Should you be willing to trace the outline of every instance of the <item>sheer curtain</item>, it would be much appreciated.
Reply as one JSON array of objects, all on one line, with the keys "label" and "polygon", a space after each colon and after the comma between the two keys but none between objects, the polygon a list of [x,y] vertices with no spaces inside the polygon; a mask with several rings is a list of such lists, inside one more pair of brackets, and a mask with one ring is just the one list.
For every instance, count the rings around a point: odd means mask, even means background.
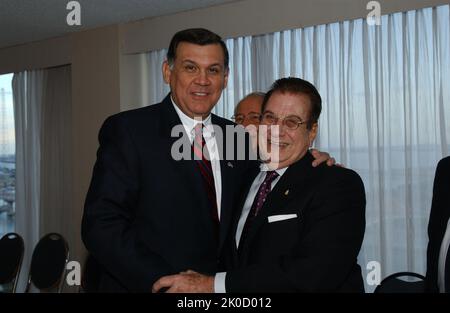
[{"label": "sheer curtain", "polygon": [[46,73],[43,69],[34,71],[24,72],[14,74],[13,81],[13,95],[16,141],[16,222],[15,231],[23,237],[25,244],[25,252],[23,260],[22,270],[19,278],[17,290],[21,292],[25,290],[26,282],[33,249],[39,239],[40,203],[40,183],[41,173],[40,169],[41,155],[41,139],[42,117],[41,112],[44,99],[44,93],[46,78]]},{"label": "sheer curtain", "polygon": [[24,237],[25,247],[25,254],[18,287],[19,292],[24,292],[33,249],[40,238],[47,233],[54,232],[60,233],[68,240],[70,249],[77,251],[81,250],[80,233],[80,225],[73,222],[78,214],[71,205],[71,108],[71,82],[70,65],[42,70],[27,71],[14,74],[13,81],[13,97],[15,119],[16,141],[16,232]]},{"label": "sheer curtain", "polygon": [[[317,148],[331,153],[338,161],[360,173],[365,185],[367,201],[366,213],[367,225],[364,243],[359,259],[365,277],[368,261],[380,262],[382,278],[396,271],[414,271],[424,274],[426,265],[427,228],[435,167],[439,159],[449,154],[450,126],[450,90],[447,85],[450,80],[450,5],[382,16],[381,26],[370,26],[362,19],[285,31],[260,36],[231,39],[226,41],[230,54],[230,82],[214,112],[227,118],[232,117],[235,104],[246,94],[252,91],[266,91],[275,79],[287,76],[301,77],[315,84],[323,98],[323,110],[319,122],[319,134],[315,144]],[[148,53],[149,64],[159,64],[157,71],[151,72],[150,86],[152,103],[160,101],[168,90],[161,88],[160,64],[164,60],[165,50]],[[366,291],[372,291],[374,286],[366,286]]]},{"label": "sheer curtain", "polygon": [[[44,103],[42,107],[41,148],[41,155],[40,202],[41,206],[40,213],[40,236],[53,232],[61,233],[68,242],[70,252],[70,258],[81,262],[81,244],[79,208],[74,208],[72,204],[72,127],[71,84],[71,66],[61,66],[47,69],[46,87],[44,91]],[[69,291],[68,285],[64,284],[65,290]]]}]

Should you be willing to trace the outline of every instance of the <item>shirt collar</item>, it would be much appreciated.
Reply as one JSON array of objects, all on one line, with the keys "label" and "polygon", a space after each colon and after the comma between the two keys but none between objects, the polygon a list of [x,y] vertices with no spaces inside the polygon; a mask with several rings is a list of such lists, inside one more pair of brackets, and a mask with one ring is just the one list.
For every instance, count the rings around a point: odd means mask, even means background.
[{"label": "shirt collar", "polygon": [[[260,170],[261,172],[265,172],[270,171],[270,170],[266,164],[265,163],[261,163],[260,166]],[[285,172],[288,168],[289,167],[286,167],[278,169],[274,170],[279,174],[280,178]]]},{"label": "shirt collar", "polygon": [[180,119],[188,134],[190,134],[198,123],[202,123],[205,127],[204,133],[209,132],[209,133],[213,133],[213,128],[210,126],[212,125],[211,120],[211,114],[208,115],[205,120],[198,119],[194,119],[186,115],[175,103],[171,94],[170,98],[173,105]]}]

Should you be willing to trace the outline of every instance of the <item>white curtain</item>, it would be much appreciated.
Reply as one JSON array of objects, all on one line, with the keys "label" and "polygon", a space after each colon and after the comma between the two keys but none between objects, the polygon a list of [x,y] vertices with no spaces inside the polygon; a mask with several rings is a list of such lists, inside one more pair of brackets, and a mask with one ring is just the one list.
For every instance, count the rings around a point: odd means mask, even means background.
[{"label": "white curtain", "polygon": [[[80,208],[74,208],[72,204],[72,127],[71,84],[71,69],[69,65],[46,69],[47,74],[46,87],[44,93],[44,102],[42,108],[41,147],[41,158],[40,201],[41,205],[40,214],[40,237],[53,232],[62,234],[67,241],[72,259],[82,262],[81,254],[82,250],[80,227]],[[68,287],[64,284],[65,290],[69,291]]]},{"label": "white curtain", "polygon": [[[230,54],[230,76],[228,86],[214,111],[225,118],[232,117],[235,104],[246,94],[252,91],[266,91],[276,78],[290,76],[297,76],[313,82],[323,97],[323,109],[319,122],[319,134],[315,144],[320,150],[329,152],[346,166],[355,170],[360,174],[365,184],[367,201],[366,214],[367,225],[364,243],[359,259],[365,277],[368,261],[380,262],[382,278],[396,271],[414,271],[424,274],[426,266],[427,228],[435,167],[439,159],[449,154],[450,126],[450,33],[450,5],[382,16],[381,26],[370,26],[362,19],[291,30],[260,36],[231,39],[226,41]],[[160,101],[167,91],[161,88],[160,64],[164,59],[165,50],[148,53],[149,64],[159,64],[150,81],[152,103]],[[375,287],[366,285],[366,291],[372,291]]]},{"label": "white curtain", "polygon": [[[80,230],[80,224],[76,223],[78,214],[72,206],[71,195],[72,190],[71,177],[71,77],[70,66],[64,66],[49,69],[28,71],[14,74],[13,81],[13,87],[16,141],[16,231],[24,238],[25,246],[25,252],[22,270],[17,290],[19,293],[24,291],[33,249],[41,237],[50,232],[57,232],[63,235],[69,243],[69,247],[76,251],[81,251]],[[80,253],[74,253],[78,262]]]},{"label": "white curtain", "polygon": [[[145,99],[142,103],[149,104],[154,104],[160,102],[168,93],[170,89],[168,85],[164,82],[162,74],[162,66],[163,62],[166,58],[167,49],[163,49],[145,55],[143,66],[144,69],[148,69],[148,71],[144,71],[141,79],[148,82],[147,88],[142,88],[142,98]],[[150,91],[147,94],[146,90]]]},{"label": "white curtain", "polygon": [[42,117],[41,112],[43,103],[46,75],[45,70],[38,70],[34,71],[24,72],[14,74],[13,81],[13,96],[16,140],[16,208],[15,231],[23,237],[25,244],[25,251],[22,268],[18,284],[17,291],[21,292],[25,289],[32,252],[34,247],[39,240],[40,202],[40,186],[41,138]]}]

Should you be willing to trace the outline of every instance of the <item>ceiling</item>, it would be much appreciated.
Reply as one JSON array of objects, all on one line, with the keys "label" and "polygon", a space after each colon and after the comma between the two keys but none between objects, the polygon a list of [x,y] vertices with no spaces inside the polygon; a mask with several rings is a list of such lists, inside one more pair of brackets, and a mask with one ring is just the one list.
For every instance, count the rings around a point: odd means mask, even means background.
[{"label": "ceiling", "polygon": [[0,47],[6,47],[63,35],[67,33],[77,31],[152,17],[161,16],[194,9],[207,7],[235,1],[237,0],[78,0],[81,7],[81,26],[71,26],[67,25],[66,19],[71,10],[65,9],[70,0],[0,0]]}]

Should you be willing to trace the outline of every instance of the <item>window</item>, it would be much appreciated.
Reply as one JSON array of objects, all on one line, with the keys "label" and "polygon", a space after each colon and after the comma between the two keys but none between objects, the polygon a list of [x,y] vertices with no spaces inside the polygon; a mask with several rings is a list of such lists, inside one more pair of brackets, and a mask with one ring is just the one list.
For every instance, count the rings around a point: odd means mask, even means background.
[{"label": "window", "polygon": [[13,74],[8,74],[4,75],[0,75],[0,237],[6,233],[14,231],[15,227],[15,138],[14,117],[12,87],[12,82]]}]

